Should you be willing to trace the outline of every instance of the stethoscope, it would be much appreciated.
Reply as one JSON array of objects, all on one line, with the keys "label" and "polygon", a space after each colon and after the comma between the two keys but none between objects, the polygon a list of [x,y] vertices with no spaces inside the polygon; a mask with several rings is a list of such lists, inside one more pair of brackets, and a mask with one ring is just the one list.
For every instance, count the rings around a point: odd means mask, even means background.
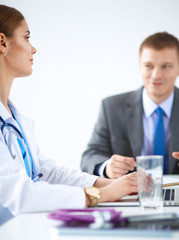
[{"label": "stethoscope", "polygon": [[[12,150],[13,148],[12,144],[13,144],[12,134],[9,134],[9,139],[6,135],[5,132],[5,128],[10,128],[14,130],[13,133],[16,138],[20,140],[23,146],[24,150],[24,154],[21,153],[24,161],[25,157],[27,157],[28,166],[29,168],[30,176],[29,176],[31,179],[33,178],[33,181],[34,182],[38,181],[43,175],[44,174],[40,173],[34,178],[33,177],[32,175],[32,170],[30,158],[28,152],[27,147],[26,145],[23,137],[22,134],[17,127],[10,123],[6,123],[2,117],[0,115],[0,122],[2,123],[1,130],[2,134],[4,138],[5,144],[6,144],[13,159],[16,159],[16,154],[14,154]],[[17,141],[16,141],[19,148],[20,150],[20,147]],[[9,133],[11,132],[9,131],[8,131]],[[19,151],[21,152],[21,150]]]},{"label": "stethoscope", "polygon": [[[23,159],[25,159],[26,156],[27,158],[27,159],[30,175],[29,177],[32,179],[32,169],[30,159],[28,154],[27,147],[24,141],[23,137],[21,133],[17,127],[10,123],[6,123],[2,117],[0,115],[0,122],[2,123],[1,130],[2,134],[4,138],[5,144],[6,144],[13,159],[16,159],[16,154],[14,154],[12,148],[13,150],[13,143],[12,134],[9,133],[11,132],[9,131],[8,130],[9,135],[8,137],[5,133],[5,128],[10,128],[14,130],[15,131],[10,131],[13,132],[13,135],[20,140],[23,146],[24,150],[24,154],[22,154]],[[17,145],[19,146],[18,143]],[[21,153],[21,150],[20,151]]]}]

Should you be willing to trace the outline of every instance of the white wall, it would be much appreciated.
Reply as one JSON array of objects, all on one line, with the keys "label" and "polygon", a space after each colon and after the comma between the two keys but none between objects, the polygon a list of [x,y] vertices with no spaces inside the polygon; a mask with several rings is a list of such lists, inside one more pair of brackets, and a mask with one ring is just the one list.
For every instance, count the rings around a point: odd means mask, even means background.
[{"label": "white wall", "polygon": [[31,30],[31,43],[36,47],[38,51],[35,57],[33,74],[29,77],[15,80],[12,89],[10,97],[21,111],[36,121],[36,139],[43,153],[56,159],[59,163],[71,168],[79,168],[81,155],[88,141],[98,114],[101,99],[107,96],[138,88],[142,82],[138,70],[138,49],[141,42],[149,35],[159,31],[167,31],[179,37],[179,0],[173,0],[63,0],[1,0],[1,4],[6,4],[17,8],[24,14]]}]

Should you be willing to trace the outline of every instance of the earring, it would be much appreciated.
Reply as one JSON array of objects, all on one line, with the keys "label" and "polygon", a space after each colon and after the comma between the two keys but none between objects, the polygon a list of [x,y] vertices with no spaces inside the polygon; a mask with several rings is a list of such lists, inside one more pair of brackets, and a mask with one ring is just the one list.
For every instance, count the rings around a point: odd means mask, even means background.
[{"label": "earring", "polygon": [[4,54],[4,56],[7,56],[7,49]]}]

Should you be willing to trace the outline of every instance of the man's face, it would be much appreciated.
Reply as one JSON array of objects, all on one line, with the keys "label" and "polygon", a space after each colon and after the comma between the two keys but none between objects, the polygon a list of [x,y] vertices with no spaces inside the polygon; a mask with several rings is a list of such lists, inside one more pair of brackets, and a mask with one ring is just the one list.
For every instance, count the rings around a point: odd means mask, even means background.
[{"label": "man's face", "polygon": [[144,47],[141,52],[139,65],[145,89],[152,100],[158,104],[162,103],[164,101],[170,96],[174,88],[175,83],[176,79],[179,74],[179,61],[176,49],[174,48],[165,48],[161,50],[156,50],[152,48]]}]

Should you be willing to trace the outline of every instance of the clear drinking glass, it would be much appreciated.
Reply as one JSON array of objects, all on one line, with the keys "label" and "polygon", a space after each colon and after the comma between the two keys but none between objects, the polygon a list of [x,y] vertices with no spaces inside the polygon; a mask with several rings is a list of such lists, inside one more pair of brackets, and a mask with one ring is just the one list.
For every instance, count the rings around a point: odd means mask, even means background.
[{"label": "clear drinking glass", "polygon": [[143,210],[162,210],[163,206],[162,184],[163,174],[163,156],[153,155],[149,156],[138,156],[136,157],[137,163],[137,171],[138,189],[140,208]]}]

